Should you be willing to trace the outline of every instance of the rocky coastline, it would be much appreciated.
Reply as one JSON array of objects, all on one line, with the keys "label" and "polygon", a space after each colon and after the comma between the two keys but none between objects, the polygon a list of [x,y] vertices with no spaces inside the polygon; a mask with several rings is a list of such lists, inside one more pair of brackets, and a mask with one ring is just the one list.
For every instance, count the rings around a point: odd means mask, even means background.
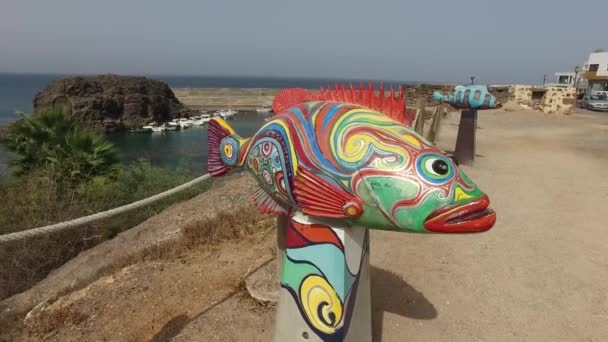
[{"label": "rocky coastline", "polygon": [[111,75],[99,75],[90,77],[84,77],[80,76],[63,78],[52,81],[47,87],[36,95],[33,101],[34,113],[38,112],[55,109],[77,118],[83,127],[104,132],[111,132],[140,127],[151,121],[165,122],[187,114],[187,109],[176,97],[170,87],[161,81],[138,77]]}]

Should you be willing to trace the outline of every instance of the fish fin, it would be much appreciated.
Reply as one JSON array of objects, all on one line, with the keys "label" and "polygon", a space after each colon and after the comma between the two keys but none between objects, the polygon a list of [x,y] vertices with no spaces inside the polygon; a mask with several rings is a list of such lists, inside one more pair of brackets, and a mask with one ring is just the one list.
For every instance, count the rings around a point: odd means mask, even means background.
[{"label": "fish fin", "polygon": [[263,188],[259,188],[254,194],[251,198],[255,205],[259,211],[267,214],[288,215],[289,211],[281,204],[267,193]]},{"label": "fish fin", "polygon": [[433,100],[440,102],[442,102],[444,98],[444,96],[440,93],[436,91],[433,94]]},{"label": "fish fin", "polygon": [[355,218],[360,217],[363,213],[363,204],[361,200],[350,193],[341,186],[337,184],[333,184],[304,167],[299,166],[296,173],[294,184],[294,193],[296,202],[305,214],[311,216],[333,218]]},{"label": "fish fin", "polygon": [[275,97],[273,101],[273,109],[275,113],[279,113],[290,107],[303,103],[311,101],[335,101],[353,104],[369,108],[380,112],[394,120],[406,126],[412,125],[411,117],[407,116],[404,88],[400,85],[398,94],[395,94],[395,90],[391,87],[388,98],[385,95],[384,83],[380,83],[380,91],[378,95],[374,91],[373,84],[370,80],[367,90],[362,81],[357,91],[351,82],[347,90],[346,84],[335,84],[333,89],[330,85],[325,90],[322,86],[320,92],[311,91],[301,88],[290,88],[282,89]]},{"label": "fish fin", "polygon": [[370,80],[366,90],[363,82],[360,83],[358,92],[351,83],[348,88],[343,84],[341,85],[335,84],[333,90],[329,85],[326,89],[322,88],[320,93],[315,100],[330,101],[339,101],[358,105],[378,111],[406,126],[411,126],[410,117],[406,116],[406,102],[404,96],[404,88],[400,85],[398,95],[395,95],[395,90],[391,86],[389,97],[385,97],[385,91],[384,84],[380,82],[380,89],[378,95],[374,91],[373,84]]},{"label": "fish fin", "polygon": [[318,96],[314,94],[314,92],[301,88],[285,88],[280,91],[274,98],[272,105],[273,110],[276,114],[280,113],[289,108],[306,102],[315,100]]},{"label": "fish fin", "polygon": [[209,121],[208,128],[208,171],[211,176],[220,176],[226,174],[235,167],[243,165],[244,159],[243,146],[249,143],[250,139],[244,139],[239,136],[235,132],[226,121],[220,118],[214,118]]}]

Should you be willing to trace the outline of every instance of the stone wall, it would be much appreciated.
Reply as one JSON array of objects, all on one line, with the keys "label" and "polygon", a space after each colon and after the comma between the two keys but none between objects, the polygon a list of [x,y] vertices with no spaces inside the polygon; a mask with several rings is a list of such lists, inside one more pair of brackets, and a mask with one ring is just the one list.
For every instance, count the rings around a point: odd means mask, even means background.
[{"label": "stone wall", "polygon": [[[419,84],[404,84],[405,97],[409,107],[414,106],[421,100],[427,103],[427,105],[433,104],[432,95],[434,91],[438,91],[444,94],[448,94],[454,91],[455,84],[428,84],[423,83]],[[488,90],[497,98],[497,101],[504,104],[510,100],[511,97],[510,86],[488,86]]]},{"label": "stone wall", "polygon": [[533,109],[541,111],[547,114],[563,114],[567,115],[571,113],[576,103],[576,92],[574,88],[550,87],[523,85],[513,85],[511,89],[514,101],[521,105],[529,107]]},{"label": "stone wall", "polygon": [[259,107],[271,105],[274,97],[280,89],[260,88],[173,88],[172,90],[181,103],[189,108],[199,110],[216,110],[226,108],[230,108],[238,110],[254,110]]}]

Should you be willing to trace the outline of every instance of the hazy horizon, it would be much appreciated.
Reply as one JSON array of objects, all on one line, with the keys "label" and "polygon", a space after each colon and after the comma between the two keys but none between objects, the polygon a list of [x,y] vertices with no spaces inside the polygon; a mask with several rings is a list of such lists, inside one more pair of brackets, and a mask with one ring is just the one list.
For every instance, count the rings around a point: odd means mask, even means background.
[{"label": "hazy horizon", "polygon": [[[358,0],[312,1],[293,3],[275,0],[252,1],[205,1],[185,0],[178,3],[139,0],[126,3],[116,0],[92,3],[75,0],[61,0],[39,3],[9,0],[0,14],[0,72],[44,74],[122,74],[152,76],[174,76],[371,79],[380,80],[444,82],[466,82],[475,74],[477,83],[541,83],[545,73],[551,80],[554,72],[569,71],[584,63],[589,53],[607,43],[597,34],[606,28],[601,25],[608,10],[608,1],[586,0],[585,5],[575,8],[570,1],[558,0],[545,4],[521,0],[491,3],[478,0],[464,0],[458,3],[446,3],[387,0],[376,2]],[[585,10],[584,16],[576,14],[578,8]]]}]

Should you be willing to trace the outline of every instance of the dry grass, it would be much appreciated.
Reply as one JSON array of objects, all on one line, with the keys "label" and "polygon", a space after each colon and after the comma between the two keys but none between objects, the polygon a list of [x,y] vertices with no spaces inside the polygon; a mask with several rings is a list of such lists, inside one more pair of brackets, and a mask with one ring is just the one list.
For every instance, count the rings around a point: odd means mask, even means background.
[{"label": "dry grass", "polygon": [[[275,228],[274,217],[259,213],[254,207],[247,206],[233,212],[222,212],[211,218],[205,218],[185,226],[182,230],[182,236],[180,240],[159,244],[154,244],[140,252],[120,260],[101,272],[100,276],[112,273],[130,265],[150,261],[176,259],[184,256],[193,250],[211,246],[216,247],[223,242],[241,239],[257,239],[267,236]],[[4,258],[15,253],[19,255],[28,255],[33,258],[27,261],[27,265],[22,265],[21,278],[18,283],[24,284],[29,283],[36,278],[34,264],[45,258],[37,258],[38,253],[31,253],[38,248],[45,248],[38,255],[48,257],[52,249],[58,254],[52,256],[48,262],[50,266],[62,261],[68,261],[74,251],[84,247],[76,245],[69,248],[65,247],[66,240],[77,242],[85,241],[81,235],[75,236],[73,232],[71,237],[60,236],[47,237],[35,243],[31,241],[14,246],[10,249],[0,250],[0,257]],[[25,313],[15,313],[7,316],[0,320],[0,331],[5,331],[18,335],[24,327],[31,335],[41,338],[55,331],[61,330],[70,325],[78,325],[88,318],[72,306],[67,306],[39,315],[28,323],[27,327],[23,326],[23,320]],[[1,285],[16,283],[14,278],[9,281],[6,277],[6,273],[2,272],[0,276]],[[233,289],[235,293],[246,293],[244,282]],[[10,262],[14,275],[18,264],[14,260]],[[0,341],[8,341],[12,340],[11,336],[1,336]],[[39,267],[45,269],[49,267],[41,263]],[[80,288],[70,288],[69,292],[79,290]],[[242,300],[246,300],[246,296],[242,295]]]},{"label": "dry grass", "polygon": [[48,314],[39,315],[36,319],[31,321],[28,325],[28,331],[35,336],[42,337],[50,333],[64,328],[69,325],[76,326],[90,318],[85,314],[84,314],[72,305],[50,311]]},{"label": "dry grass", "polygon": [[206,218],[192,223],[186,226],[182,230],[182,236],[180,240],[154,244],[138,253],[119,260],[106,270],[108,272],[113,272],[130,265],[146,261],[151,261],[165,259],[179,258],[190,251],[204,246],[215,245],[225,241],[233,240],[242,238],[262,232],[266,234],[274,228],[274,219],[270,216],[260,213],[254,208],[249,205],[234,212],[221,212],[212,218]]},{"label": "dry grass", "polygon": [[0,246],[0,291],[0,299],[25,290],[42,279],[53,269],[69,260],[79,253],[99,243],[103,238],[100,228],[90,227],[83,227],[79,230],[59,233],[51,235],[42,235],[34,238],[6,243]]}]

